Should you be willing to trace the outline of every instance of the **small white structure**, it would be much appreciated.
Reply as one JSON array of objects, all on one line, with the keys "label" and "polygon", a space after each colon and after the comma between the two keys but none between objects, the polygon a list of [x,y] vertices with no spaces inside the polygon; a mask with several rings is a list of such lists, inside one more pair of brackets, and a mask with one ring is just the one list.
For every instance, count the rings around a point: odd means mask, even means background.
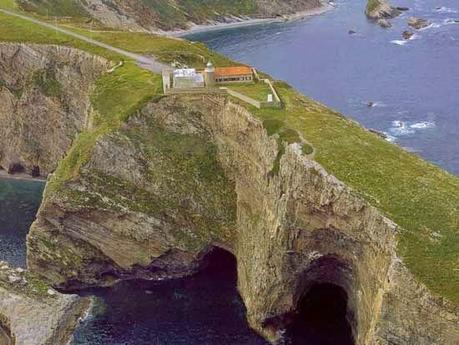
[{"label": "small white structure", "polygon": [[173,72],[173,87],[178,89],[201,88],[205,86],[204,77],[201,73],[197,73],[195,69],[187,68],[185,69],[175,69]]},{"label": "small white structure", "polygon": [[273,101],[273,94],[268,94],[267,98],[267,102],[270,103],[274,102]]},{"label": "small white structure", "polygon": [[206,66],[205,70],[204,71],[205,83],[207,87],[210,87],[215,86],[216,81],[215,78],[215,68],[211,62],[209,61]]}]

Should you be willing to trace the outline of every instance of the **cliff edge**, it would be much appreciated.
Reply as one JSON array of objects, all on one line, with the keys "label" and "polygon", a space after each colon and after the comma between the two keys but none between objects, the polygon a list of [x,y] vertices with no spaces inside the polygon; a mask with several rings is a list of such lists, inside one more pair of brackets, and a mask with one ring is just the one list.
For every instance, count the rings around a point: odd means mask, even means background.
[{"label": "cliff edge", "polygon": [[82,166],[78,177],[58,185],[51,183],[47,186],[46,197],[28,239],[28,261],[31,268],[65,290],[97,285],[110,285],[121,279],[136,277],[154,279],[172,278],[192,274],[199,269],[206,254],[214,247],[224,248],[234,254],[238,263],[238,287],[245,304],[250,325],[269,340],[277,342],[295,318],[302,296],[315,284],[333,284],[342,288],[348,296],[347,315],[356,344],[455,344],[459,338],[457,330],[458,310],[453,304],[433,295],[411,274],[397,255],[397,234],[402,230],[391,220],[315,162],[303,154],[298,144],[279,143],[275,136],[269,136],[262,123],[243,107],[223,96],[169,96],[149,103],[118,130],[98,140],[87,163]]}]

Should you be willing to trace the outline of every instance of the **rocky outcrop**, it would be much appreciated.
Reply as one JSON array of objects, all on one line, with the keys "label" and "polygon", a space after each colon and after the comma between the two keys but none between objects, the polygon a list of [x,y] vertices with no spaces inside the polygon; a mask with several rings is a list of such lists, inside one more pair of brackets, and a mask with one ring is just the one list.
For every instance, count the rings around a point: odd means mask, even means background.
[{"label": "rocky outcrop", "polygon": [[10,268],[6,263],[0,262],[0,344],[33,345],[62,345],[67,344],[81,316],[89,306],[89,301],[74,295],[63,295],[47,287],[45,283],[29,272],[19,269]]},{"label": "rocky outcrop", "polygon": [[0,167],[11,173],[24,172],[37,176],[45,176],[54,170],[57,164],[64,156],[76,135],[83,129],[88,126],[87,119],[91,109],[89,96],[92,84],[99,75],[108,68],[108,61],[74,49],[56,46],[27,45],[2,43],[0,47],[0,114]]},{"label": "rocky outcrop", "polygon": [[368,3],[365,12],[368,18],[375,20],[381,23],[390,23],[386,20],[388,19],[396,17],[402,12],[396,8],[391,6],[388,0],[368,0]]},{"label": "rocky outcrop", "polygon": [[421,18],[414,17],[410,17],[408,20],[408,25],[413,28],[418,30],[421,29],[428,27],[430,24],[431,26],[431,22],[425,19]]},{"label": "rocky outcrop", "polygon": [[245,304],[250,325],[272,342],[279,340],[296,316],[301,299],[314,284],[330,283],[346,291],[348,302],[347,316],[357,345],[382,344],[454,344],[459,340],[457,329],[459,318],[457,307],[433,295],[413,278],[396,255],[398,226],[357,194],[324,170],[318,163],[303,155],[297,143],[283,147],[275,137],[269,137],[261,122],[257,120],[244,108],[221,96],[171,96],[149,104],[119,130],[98,140],[89,160],[81,170],[79,177],[60,186],[48,185],[45,199],[28,239],[28,267],[63,289],[112,284],[118,279],[137,277],[160,279],[185,275],[197,270],[207,252],[217,245],[236,255],[238,266],[238,287]]}]

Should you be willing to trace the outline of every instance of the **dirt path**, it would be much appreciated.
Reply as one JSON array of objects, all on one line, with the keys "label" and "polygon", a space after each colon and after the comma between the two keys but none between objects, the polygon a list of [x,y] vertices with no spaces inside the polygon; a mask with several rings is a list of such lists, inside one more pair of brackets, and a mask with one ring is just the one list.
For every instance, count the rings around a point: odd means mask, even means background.
[{"label": "dirt path", "polygon": [[148,57],[130,52],[110,45],[90,38],[88,37],[63,28],[31,17],[24,15],[8,10],[0,8],[0,12],[5,14],[19,18],[47,28],[52,29],[78,39],[89,43],[93,45],[98,46],[117,53],[124,56],[134,60],[143,68],[156,73],[161,73],[165,65],[159,62],[155,59],[151,57]]}]

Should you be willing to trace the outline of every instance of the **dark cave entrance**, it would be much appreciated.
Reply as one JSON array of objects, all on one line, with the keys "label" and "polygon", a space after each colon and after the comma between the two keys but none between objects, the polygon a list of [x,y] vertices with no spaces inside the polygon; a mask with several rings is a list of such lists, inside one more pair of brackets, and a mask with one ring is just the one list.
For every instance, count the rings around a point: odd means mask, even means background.
[{"label": "dark cave entrance", "polygon": [[289,332],[289,336],[292,345],[354,345],[352,329],[347,319],[348,309],[348,298],[344,289],[336,285],[328,283],[321,283],[319,284],[314,284],[301,300],[298,307],[298,313],[290,327]]},{"label": "dark cave entrance", "polygon": [[357,331],[355,298],[356,282],[352,266],[337,256],[327,255],[317,259],[310,264],[299,279],[296,294],[296,311],[292,316],[286,330],[287,342],[292,345],[355,345],[355,332]]},{"label": "dark cave entrance", "polygon": [[237,283],[237,261],[235,256],[230,252],[226,250],[219,247],[213,247],[205,256],[203,260],[199,274],[203,274],[211,276],[217,280],[222,279],[235,285],[236,287]]}]

